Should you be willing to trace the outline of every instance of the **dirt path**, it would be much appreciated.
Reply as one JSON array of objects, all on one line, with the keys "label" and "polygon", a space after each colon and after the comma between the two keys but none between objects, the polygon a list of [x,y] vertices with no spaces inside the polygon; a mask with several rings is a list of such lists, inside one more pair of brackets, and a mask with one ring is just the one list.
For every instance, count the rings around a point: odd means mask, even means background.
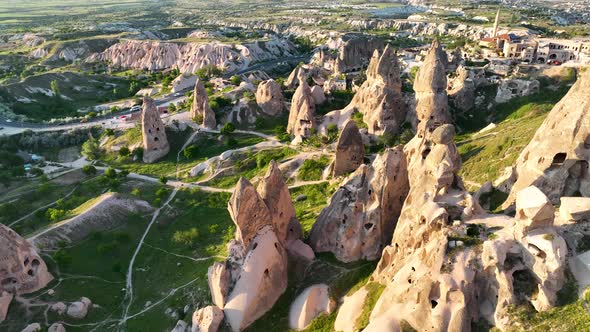
[{"label": "dirt path", "polygon": [[123,313],[123,317],[121,319],[120,325],[124,324],[128,318],[128,313],[133,301],[133,270],[135,261],[150,230],[152,226],[157,219],[162,209],[167,206],[170,202],[175,196],[178,191],[179,187],[176,187],[169,196],[165,203],[159,208],[155,211],[150,222],[146,228],[138,244],[130,261],[126,278],[126,295],[123,302],[128,301]]}]

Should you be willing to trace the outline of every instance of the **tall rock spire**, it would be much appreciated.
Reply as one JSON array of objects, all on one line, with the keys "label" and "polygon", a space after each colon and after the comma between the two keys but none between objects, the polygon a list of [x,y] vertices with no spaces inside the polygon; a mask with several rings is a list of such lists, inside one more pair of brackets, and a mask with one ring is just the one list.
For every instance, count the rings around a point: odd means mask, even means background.
[{"label": "tall rock spire", "polygon": [[446,66],[447,62],[446,54],[437,40],[434,40],[414,83],[414,87],[417,102],[416,106],[416,110],[418,121],[418,136],[422,136],[433,131],[437,126],[451,122],[451,117],[448,108]]},{"label": "tall rock spire", "polygon": [[378,50],[375,50],[366,73],[367,79],[362,85],[349,106],[358,109],[363,115],[363,120],[368,126],[368,133],[380,135],[386,132],[394,134],[398,132],[401,124],[404,121],[406,113],[406,108],[401,91],[402,83],[400,77],[400,66],[394,49],[388,46],[380,54]]},{"label": "tall rock spire", "polygon": [[201,80],[197,80],[194,90],[193,95],[193,102],[190,114],[192,119],[198,119],[199,121],[204,127],[212,129],[216,127],[216,121],[214,112],[211,109],[209,105],[207,93],[205,89],[204,85]]},{"label": "tall rock spire", "polygon": [[287,132],[296,138],[305,138],[311,136],[312,130],[316,128],[315,115],[315,103],[309,86],[303,75],[299,76],[300,83],[294,94],[292,99],[288,123]]},{"label": "tall rock spire", "polygon": [[146,163],[153,163],[167,154],[170,148],[165,131],[165,127],[160,117],[160,115],[152,99],[147,97],[143,98],[143,106],[141,122],[142,123],[143,153],[143,161]]}]

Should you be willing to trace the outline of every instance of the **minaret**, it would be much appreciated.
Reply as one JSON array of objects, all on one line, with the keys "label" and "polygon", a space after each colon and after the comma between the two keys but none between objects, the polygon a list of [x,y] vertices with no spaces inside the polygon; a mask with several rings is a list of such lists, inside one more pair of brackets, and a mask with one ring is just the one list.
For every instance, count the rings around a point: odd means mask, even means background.
[{"label": "minaret", "polygon": [[500,11],[500,9],[498,9],[495,19],[494,25],[493,28],[493,33],[492,38],[495,38],[497,36],[499,23]]}]

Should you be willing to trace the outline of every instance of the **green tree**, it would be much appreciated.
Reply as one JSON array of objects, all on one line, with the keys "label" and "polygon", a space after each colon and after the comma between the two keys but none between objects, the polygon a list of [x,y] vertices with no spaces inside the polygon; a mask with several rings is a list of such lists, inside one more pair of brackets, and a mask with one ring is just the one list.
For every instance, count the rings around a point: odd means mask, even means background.
[{"label": "green tree", "polygon": [[183,150],[183,154],[186,159],[191,159],[197,156],[198,152],[198,147],[195,145],[191,145]]},{"label": "green tree", "polygon": [[130,151],[128,147],[124,146],[122,147],[121,147],[119,151],[119,155],[123,157],[128,156],[129,156],[131,152]]},{"label": "green tree", "polygon": [[117,171],[113,168],[110,167],[105,170],[104,175],[105,177],[113,179],[117,177]]},{"label": "green tree", "polygon": [[172,237],[173,242],[184,245],[189,246],[189,247],[193,245],[198,238],[199,237],[199,233],[198,229],[194,227],[184,231],[176,231],[173,235],[173,239]]},{"label": "green tree", "polygon": [[234,85],[238,86],[242,81],[242,80],[239,76],[235,75],[234,75],[230,78],[230,82]]},{"label": "green tree", "polygon": [[95,167],[92,165],[84,165],[82,168],[82,170],[85,174],[89,176],[91,175],[95,175],[97,171]]},{"label": "green tree", "polygon": [[177,111],[177,108],[175,104],[171,103],[172,104],[169,104],[168,108],[168,112],[171,113],[173,113]]},{"label": "green tree", "polygon": [[101,151],[98,140],[92,137],[91,136],[82,146],[82,152],[81,152],[84,157],[89,160],[96,160],[100,158],[101,152]]},{"label": "green tree", "polygon": [[54,96],[59,97],[61,96],[59,86],[59,84],[57,80],[52,80],[50,83],[50,88],[54,95]]},{"label": "green tree", "polygon": [[166,176],[163,175],[159,177],[159,182],[162,184],[166,184],[168,180]]},{"label": "green tree", "polygon": [[228,134],[233,133],[235,130],[235,125],[232,123],[227,121],[220,131],[220,133],[225,135]]}]

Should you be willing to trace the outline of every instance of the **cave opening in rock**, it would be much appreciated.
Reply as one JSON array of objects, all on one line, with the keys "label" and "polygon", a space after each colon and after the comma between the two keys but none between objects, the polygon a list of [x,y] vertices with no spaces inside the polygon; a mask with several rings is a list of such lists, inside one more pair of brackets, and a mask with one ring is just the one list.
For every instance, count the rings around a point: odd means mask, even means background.
[{"label": "cave opening in rock", "polygon": [[558,153],[553,157],[551,167],[557,167],[562,165],[565,161],[567,157],[567,154],[562,152]]},{"label": "cave opening in rock", "polygon": [[513,271],[513,283],[514,293],[517,299],[521,302],[527,302],[536,297],[538,291],[537,282],[536,278],[531,271],[527,269]]}]

